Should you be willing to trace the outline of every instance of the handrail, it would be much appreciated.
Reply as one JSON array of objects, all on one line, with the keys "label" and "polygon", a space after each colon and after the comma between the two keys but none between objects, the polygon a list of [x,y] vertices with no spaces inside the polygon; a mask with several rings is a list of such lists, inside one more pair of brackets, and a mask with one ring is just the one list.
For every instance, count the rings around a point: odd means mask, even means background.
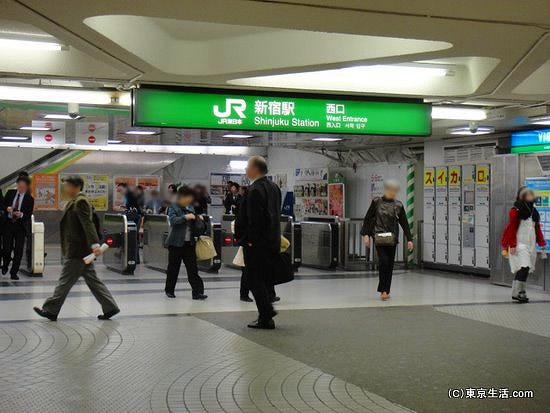
[{"label": "handrail", "polygon": [[54,149],[54,150],[20,168],[6,176],[0,179],[0,188],[2,188],[15,182],[15,181],[21,172],[26,172],[30,174],[41,168],[47,165],[43,164],[56,160],[61,157],[71,150],[65,149]]}]

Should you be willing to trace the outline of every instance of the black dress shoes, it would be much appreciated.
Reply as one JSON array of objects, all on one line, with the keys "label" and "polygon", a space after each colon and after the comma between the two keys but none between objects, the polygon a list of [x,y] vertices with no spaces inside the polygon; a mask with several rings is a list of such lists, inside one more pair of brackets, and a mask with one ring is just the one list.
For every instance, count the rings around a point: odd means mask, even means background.
[{"label": "black dress shoes", "polygon": [[50,313],[46,311],[39,307],[33,307],[34,311],[40,316],[48,319],[51,321],[56,321],[57,319],[57,315]]},{"label": "black dress shoes", "polygon": [[281,300],[281,298],[277,296],[271,298],[271,303],[277,302]]},{"label": "black dress shoes", "polygon": [[12,274],[10,278],[12,279],[10,280],[18,280],[20,279],[18,275],[16,274]]},{"label": "black dress shoes", "polygon": [[100,314],[97,318],[100,320],[108,320],[110,319],[117,314],[120,313],[120,309],[117,308],[104,314]]},{"label": "black dress shoes", "polygon": [[194,300],[203,300],[207,299],[208,296],[204,294],[195,294],[197,295],[193,295],[192,298]]},{"label": "black dress shoes", "polygon": [[2,275],[8,274],[7,273],[9,269],[8,267],[2,267]]},{"label": "black dress shoes", "polygon": [[240,300],[244,302],[253,302],[253,298],[252,300],[249,296],[243,296],[245,297],[240,297]]},{"label": "black dress shoes", "polygon": [[173,293],[166,292],[166,296],[169,298],[176,298],[175,294]]},{"label": "black dress shoes", "polygon": [[275,324],[272,318],[266,321],[264,321],[259,319],[255,321],[249,324],[248,323],[248,328],[257,329],[263,329],[270,330],[275,329]]}]

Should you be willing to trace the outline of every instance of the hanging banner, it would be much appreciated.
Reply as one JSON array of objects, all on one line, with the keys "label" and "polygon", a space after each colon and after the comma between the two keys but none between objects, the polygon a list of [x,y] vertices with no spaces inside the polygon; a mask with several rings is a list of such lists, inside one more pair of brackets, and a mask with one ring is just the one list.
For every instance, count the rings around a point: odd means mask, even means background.
[{"label": "hanging banner", "polygon": [[38,174],[33,174],[32,181],[32,195],[34,199],[34,209],[38,211],[57,210],[59,192],[58,191],[59,185],[58,180],[59,178],[57,174]]},{"label": "hanging banner", "polygon": [[[109,175],[80,175],[84,182],[84,187],[82,192],[87,196],[89,201],[95,210],[99,212],[108,211],[108,203]],[[67,175],[61,175],[61,184],[59,205],[59,209],[63,210],[70,199],[65,193],[63,189],[63,180]]]},{"label": "hanging banner", "polygon": [[275,93],[229,89],[225,90],[209,90],[194,88],[173,88],[142,85],[139,89],[132,89],[132,121],[134,125],[150,127],[169,127],[209,129],[324,133],[429,136],[431,132],[431,105],[414,100],[404,101],[392,101],[370,98],[370,100],[355,96],[333,96],[309,94]]},{"label": "hanging banner", "polygon": [[345,188],[343,183],[332,183],[328,185],[329,203],[329,215],[333,216],[337,216],[343,218],[345,217]]},{"label": "hanging banner", "polygon": [[66,144],[65,127],[65,122],[59,121],[46,121],[32,120],[32,128],[43,128],[47,130],[41,131],[36,131],[36,130],[32,132],[32,143],[41,145],[48,144]]},{"label": "hanging banner", "polygon": [[127,176],[117,176],[113,178],[113,209],[115,210],[122,206],[124,198],[124,193],[118,192],[116,187],[121,183],[126,183],[131,190],[136,187],[137,181],[136,177],[132,176],[131,177]]},{"label": "hanging banner", "polygon": [[107,142],[109,134],[109,127],[108,123],[104,122],[95,122],[79,121],[75,123],[75,143],[79,145],[83,145],[102,146],[107,145]]}]

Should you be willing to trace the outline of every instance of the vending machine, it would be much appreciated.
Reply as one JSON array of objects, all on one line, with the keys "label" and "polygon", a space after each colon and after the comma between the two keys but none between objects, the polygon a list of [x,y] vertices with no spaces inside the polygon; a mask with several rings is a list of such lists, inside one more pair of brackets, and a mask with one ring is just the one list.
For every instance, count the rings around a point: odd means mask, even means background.
[{"label": "vending machine", "polygon": [[436,167],[435,186],[435,263],[448,264],[448,167]]},{"label": "vending machine", "polygon": [[461,226],[462,208],[462,194],[461,175],[462,171],[460,166],[449,167],[448,174],[448,264],[459,265],[461,264],[461,234],[462,230]]},{"label": "vending machine", "polygon": [[461,243],[462,247],[461,252],[461,264],[464,266],[475,267],[475,193],[476,169],[474,165],[463,165],[462,168],[462,224]]},{"label": "vending machine", "polygon": [[431,167],[426,167],[424,170],[424,186],[423,190],[424,202],[423,215],[424,219],[422,237],[422,261],[429,263],[433,263],[435,260],[435,168]]},{"label": "vending machine", "polygon": [[476,251],[475,258],[475,266],[479,268],[489,268],[489,238],[490,185],[490,165],[485,164],[476,165],[475,182],[475,247]]}]

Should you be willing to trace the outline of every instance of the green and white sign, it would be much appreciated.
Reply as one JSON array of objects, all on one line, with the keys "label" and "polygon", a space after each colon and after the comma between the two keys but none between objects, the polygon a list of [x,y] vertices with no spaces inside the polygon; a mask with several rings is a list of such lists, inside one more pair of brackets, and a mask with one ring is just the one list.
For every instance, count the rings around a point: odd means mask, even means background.
[{"label": "green and white sign", "polygon": [[133,91],[133,124],[137,126],[152,127],[167,127],[257,131],[302,132],[316,133],[427,136],[431,134],[431,104],[411,102],[401,102],[334,98],[323,96],[307,95],[271,96],[248,91],[220,90],[172,89],[142,87]]}]

